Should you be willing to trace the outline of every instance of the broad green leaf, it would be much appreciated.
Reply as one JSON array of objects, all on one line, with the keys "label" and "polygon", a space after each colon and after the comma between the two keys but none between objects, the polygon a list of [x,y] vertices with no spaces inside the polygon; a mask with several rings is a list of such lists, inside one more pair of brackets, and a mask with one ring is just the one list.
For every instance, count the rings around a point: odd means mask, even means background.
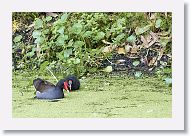
[{"label": "broad green leaf", "polygon": [[115,43],[117,43],[121,42],[121,41],[125,36],[125,34],[123,33],[119,35],[115,38],[114,39]]},{"label": "broad green leaf", "polygon": [[172,40],[166,37],[160,37],[160,44],[163,46],[165,46]]},{"label": "broad green leaf", "polygon": [[43,37],[39,37],[35,39],[37,40],[34,41],[34,43],[39,44],[43,43],[45,39]]},{"label": "broad green leaf", "polygon": [[83,35],[83,37],[92,37],[90,36],[94,33],[91,31],[86,31]]},{"label": "broad green leaf", "polygon": [[136,78],[140,78],[142,76],[142,72],[138,71],[134,73],[136,74],[134,75]]},{"label": "broad green leaf", "polygon": [[37,18],[34,22],[34,28],[37,29],[44,27],[43,26],[43,21],[41,19]]},{"label": "broad green leaf", "polygon": [[96,40],[100,40],[104,38],[105,34],[104,32],[98,32],[95,38]]},{"label": "broad green leaf", "polygon": [[72,28],[72,33],[76,34],[80,34],[82,30],[82,25],[79,23],[77,23],[73,25]]},{"label": "broad green leaf", "polygon": [[65,27],[63,26],[61,27],[56,31],[59,32],[61,34],[65,33],[64,32]]},{"label": "broad green leaf", "polygon": [[44,29],[42,33],[46,35],[47,34],[49,34],[50,30],[48,29]]},{"label": "broad green leaf", "polygon": [[61,52],[57,53],[56,52],[56,57],[60,59],[58,60],[64,60],[65,58],[64,59],[64,54],[62,50]]},{"label": "broad green leaf", "polygon": [[156,21],[155,27],[157,28],[160,28],[161,26],[162,21],[163,20],[159,19],[157,20]]},{"label": "broad green leaf", "polygon": [[32,34],[33,38],[39,38],[41,35],[41,31],[37,30],[34,30]]},{"label": "broad green leaf", "polygon": [[167,62],[161,61],[160,60],[160,64],[165,67],[166,65],[167,67]]},{"label": "broad green leaf", "polygon": [[173,85],[172,84],[172,78],[167,77],[166,79],[165,77],[165,83],[169,86]]},{"label": "broad green leaf", "polygon": [[113,71],[112,66],[108,66],[103,70],[107,73],[109,73]]},{"label": "broad green leaf", "polygon": [[118,27],[122,27],[123,24],[125,24],[125,18],[122,18],[117,20],[117,25]]},{"label": "broad green leaf", "polygon": [[16,43],[21,41],[22,37],[22,35],[19,35],[15,37],[13,41]]},{"label": "broad green leaf", "polygon": [[85,43],[82,41],[76,41],[74,44],[74,48],[76,49],[83,46]]},{"label": "broad green leaf", "polygon": [[64,58],[68,58],[72,53],[72,49],[71,48],[64,51]]},{"label": "broad green leaf", "polygon": [[66,13],[61,16],[61,20],[63,23],[66,22],[67,18],[68,18],[68,14]]},{"label": "broad green leaf", "polygon": [[80,59],[78,58],[76,58],[74,62],[74,64],[79,64],[80,63]]},{"label": "broad green leaf", "polygon": [[32,51],[27,53],[26,56],[31,57],[33,56],[35,51],[36,51],[36,48],[32,48]]},{"label": "broad green leaf", "polygon": [[141,62],[137,60],[133,62],[133,64],[134,66],[138,66],[140,63]]},{"label": "broad green leaf", "polygon": [[150,29],[151,25],[147,25],[147,26],[141,28],[137,27],[135,30],[136,35],[138,35],[142,34]]},{"label": "broad green leaf", "polygon": [[68,39],[68,35],[60,35],[57,39],[56,43],[59,45],[64,45],[65,43],[65,39],[66,41]]},{"label": "broad green leaf", "polygon": [[46,19],[47,23],[48,22],[52,20],[52,17],[51,16],[47,16]]},{"label": "broad green leaf", "polygon": [[129,42],[135,42],[136,40],[136,36],[134,35],[132,35],[128,37],[127,40]]}]

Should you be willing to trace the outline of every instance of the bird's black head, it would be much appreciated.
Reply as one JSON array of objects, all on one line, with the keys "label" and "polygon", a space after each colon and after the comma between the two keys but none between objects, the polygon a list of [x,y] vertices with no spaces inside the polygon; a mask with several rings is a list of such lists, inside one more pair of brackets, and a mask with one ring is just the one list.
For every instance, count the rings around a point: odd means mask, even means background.
[{"label": "bird's black head", "polygon": [[72,90],[73,91],[74,90],[78,90],[80,86],[80,82],[77,77],[73,75],[70,75],[66,77],[65,80],[67,81],[70,92]]}]

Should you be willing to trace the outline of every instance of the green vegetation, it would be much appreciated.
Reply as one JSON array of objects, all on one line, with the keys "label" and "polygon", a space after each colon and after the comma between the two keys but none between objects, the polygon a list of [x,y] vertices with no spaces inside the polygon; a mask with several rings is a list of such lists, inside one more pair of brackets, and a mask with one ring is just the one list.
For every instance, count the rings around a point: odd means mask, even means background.
[{"label": "green vegetation", "polygon": [[[13,117],[20,118],[24,117],[28,118],[33,117],[47,118],[54,117],[58,118],[77,117],[94,118],[92,117],[115,118],[125,117],[128,118],[168,118],[172,117],[172,71],[171,67],[172,63],[172,13],[153,13],[149,12],[145,13],[110,13],[55,13],[51,12],[33,13],[18,12],[13,14],[12,25],[13,29],[12,53],[13,59],[13,93],[12,97],[13,111]],[[50,75],[49,71],[53,72],[58,79],[61,79],[68,75],[73,74],[77,75],[81,82],[81,88],[77,92],[65,93],[65,98],[60,100],[38,100],[33,98],[35,95],[35,90],[33,86],[33,81],[37,76],[56,84],[56,82]]]},{"label": "green vegetation", "polygon": [[[43,69],[48,66],[54,73],[56,72],[64,74],[64,75],[75,74],[81,77],[89,73],[97,73],[101,68],[101,62],[106,59],[111,57],[114,52],[122,53],[126,56],[133,57],[131,54],[136,57],[140,55],[141,51],[149,49],[150,43],[155,44],[159,43],[161,50],[155,50],[162,53],[156,55],[158,56],[151,55],[152,62],[149,57],[148,59],[148,66],[151,67],[155,64],[154,62],[161,59],[162,55],[171,53],[171,19],[172,21],[171,13],[128,13],[57,13],[56,16],[44,15],[46,13],[14,13],[13,20],[13,28],[17,29],[19,23],[14,23],[15,22],[19,22],[19,18],[25,18],[25,21],[29,20],[33,17],[34,22],[24,28],[25,33],[20,32],[13,29],[13,59],[14,61],[13,70],[20,69],[29,69],[34,70],[39,69]],[[171,60],[165,64],[169,67],[171,66]],[[106,49],[113,46],[115,47],[111,51]],[[153,34],[159,35],[158,40],[154,40],[158,37]],[[143,54],[144,57],[148,58],[147,54]]]},{"label": "green vegetation", "polygon": [[[32,117],[41,118],[65,118],[69,117],[86,118],[94,118],[98,117],[103,118],[119,118],[123,117],[130,118],[168,118],[172,117],[172,101],[171,88],[164,84],[164,82],[156,78],[152,78],[136,79],[132,78],[124,77],[113,76],[109,78],[98,76],[81,79],[81,87],[78,91],[69,93],[65,93],[65,98],[57,101],[40,100],[34,99],[34,88],[30,82],[33,80],[34,76],[27,76],[19,74],[13,76],[13,117],[20,118],[28,118]],[[55,83],[55,81],[50,77],[45,75],[45,79]]]}]

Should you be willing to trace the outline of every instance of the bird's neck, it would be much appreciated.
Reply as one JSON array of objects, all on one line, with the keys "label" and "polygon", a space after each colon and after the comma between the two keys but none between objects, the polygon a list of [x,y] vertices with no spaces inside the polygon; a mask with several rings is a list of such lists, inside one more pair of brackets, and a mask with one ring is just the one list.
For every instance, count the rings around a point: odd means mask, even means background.
[{"label": "bird's neck", "polygon": [[63,88],[66,90],[68,90],[68,82],[66,80],[63,84]]},{"label": "bird's neck", "polygon": [[65,80],[60,80],[56,85],[57,88],[63,89],[64,88],[64,84]]}]

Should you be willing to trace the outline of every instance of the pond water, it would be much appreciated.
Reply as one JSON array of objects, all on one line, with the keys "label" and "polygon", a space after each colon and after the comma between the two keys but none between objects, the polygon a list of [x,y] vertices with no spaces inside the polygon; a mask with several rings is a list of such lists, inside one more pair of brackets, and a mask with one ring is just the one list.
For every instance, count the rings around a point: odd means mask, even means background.
[{"label": "pond water", "polygon": [[[69,93],[65,92],[65,98],[58,100],[51,101],[49,100],[40,100],[32,98],[35,96],[34,92],[35,90],[32,84],[33,76],[24,77],[20,75],[13,75],[13,89],[12,102],[13,108],[12,112],[14,118],[172,118],[172,98],[171,87],[166,86],[164,82],[156,78],[151,77],[151,78],[138,79],[119,77],[91,77],[85,78],[81,80],[81,89],[74,92]],[[55,83],[52,77],[45,77],[45,79]]]}]

